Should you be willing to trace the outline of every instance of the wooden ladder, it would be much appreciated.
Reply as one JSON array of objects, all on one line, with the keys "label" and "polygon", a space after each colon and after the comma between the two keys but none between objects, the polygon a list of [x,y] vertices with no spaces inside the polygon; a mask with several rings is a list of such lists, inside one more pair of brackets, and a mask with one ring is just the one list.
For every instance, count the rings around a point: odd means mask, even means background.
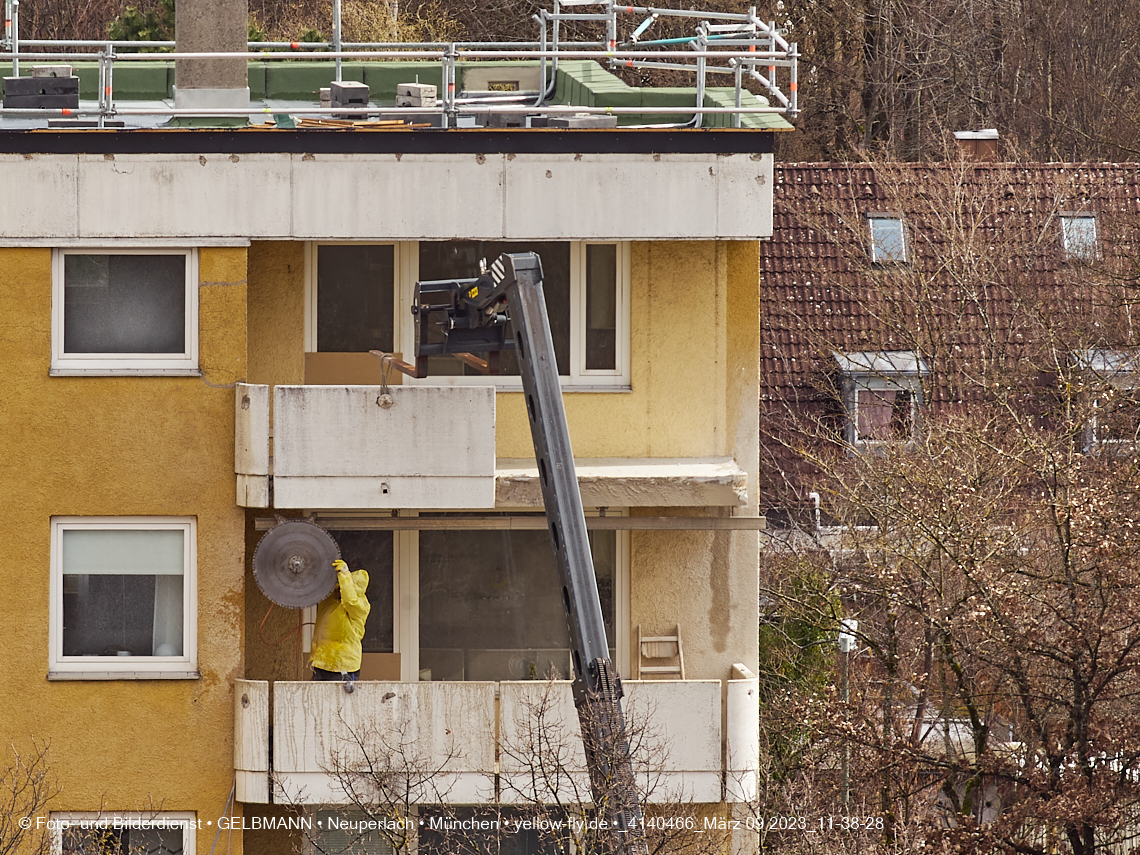
[{"label": "wooden ladder", "polygon": [[643,636],[640,623],[637,628],[638,672],[637,679],[685,679],[683,651],[679,624],[676,624],[673,635]]}]

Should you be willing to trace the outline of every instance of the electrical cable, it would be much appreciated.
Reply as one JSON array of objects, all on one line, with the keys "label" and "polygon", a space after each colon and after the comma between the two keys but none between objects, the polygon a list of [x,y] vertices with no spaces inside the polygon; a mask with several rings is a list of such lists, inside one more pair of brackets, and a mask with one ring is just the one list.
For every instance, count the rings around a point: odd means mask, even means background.
[{"label": "electrical cable", "polygon": [[[236,790],[236,771],[230,793],[223,811],[223,814],[228,816],[234,801]],[[214,841],[210,850],[210,855],[213,855],[221,830],[221,824],[219,821]],[[232,838],[232,827],[231,830],[231,840]]]}]

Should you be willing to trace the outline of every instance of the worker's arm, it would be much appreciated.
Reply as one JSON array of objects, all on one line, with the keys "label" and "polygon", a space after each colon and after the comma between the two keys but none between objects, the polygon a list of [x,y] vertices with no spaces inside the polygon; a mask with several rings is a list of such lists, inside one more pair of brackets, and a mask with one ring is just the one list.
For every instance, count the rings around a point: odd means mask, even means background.
[{"label": "worker's arm", "polygon": [[370,610],[370,605],[364,593],[360,591],[346,563],[342,560],[338,560],[333,562],[338,574],[338,582],[341,598],[341,603],[350,616],[366,618]]}]

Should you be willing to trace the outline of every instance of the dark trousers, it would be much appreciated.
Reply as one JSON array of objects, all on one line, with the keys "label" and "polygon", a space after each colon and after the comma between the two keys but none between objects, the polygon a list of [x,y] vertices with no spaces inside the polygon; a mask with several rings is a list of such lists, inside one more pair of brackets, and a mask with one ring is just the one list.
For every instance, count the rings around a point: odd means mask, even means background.
[{"label": "dark trousers", "polygon": [[357,681],[359,678],[359,670],[351,672],[338,672],[330,671],[314,667],[313,672],[312,681],[349,682]]}]

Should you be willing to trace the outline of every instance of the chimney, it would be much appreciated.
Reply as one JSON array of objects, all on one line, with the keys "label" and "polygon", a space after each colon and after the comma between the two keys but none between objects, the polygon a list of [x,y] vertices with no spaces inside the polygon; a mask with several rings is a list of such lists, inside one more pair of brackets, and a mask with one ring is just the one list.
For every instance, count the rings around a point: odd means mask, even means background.
[{"label": "chimney", "polygon": [[997,129],[984,129],[975,131],[958,131],[953,133],[961,159],[981,162],[996,162],[998,158],[998,141],[999,137]]},{"label": "chimney", "polygon": [[[248,33],[248,0],[179,0],[175,8],[176,52],[246,52]],[[212,108],[248,108],[250,101],[246,59],[177,59],[176,64],[175,107],[208,110]]]}]

